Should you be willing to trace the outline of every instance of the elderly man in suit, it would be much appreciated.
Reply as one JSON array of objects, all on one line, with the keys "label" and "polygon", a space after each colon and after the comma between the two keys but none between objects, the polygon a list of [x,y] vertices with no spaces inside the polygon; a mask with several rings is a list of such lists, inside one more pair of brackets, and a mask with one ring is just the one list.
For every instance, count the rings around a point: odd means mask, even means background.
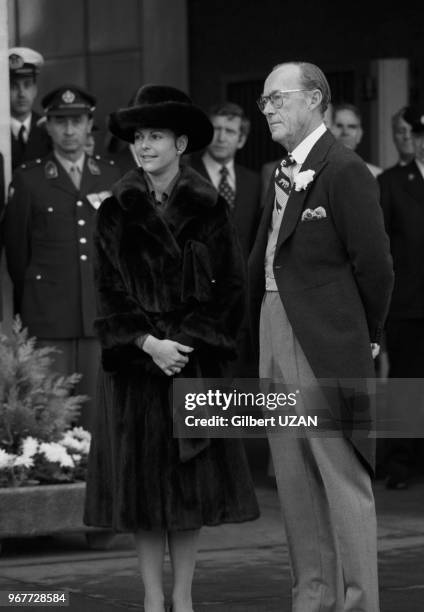
[{"label": "elderly man in suit", "polygon": [[[424,276],[422,272],[422,263],[424,256],[423,228],[424,224],[424,108],[408,107],[403,112],[402,119],[404,123],[412,132],[412,142],[414,150],[414,159],[405,165],[397,165],[384,172],[379,178],[381,193],[381,200],[387,232],[389,236],[395,271],[395,283],[386,328],[386,338],[390,369],[389,376],[396,379],[405,378],[424,378]],[[407,488],[416,463],[419,441],[409,438],[389,439],[387,445],[386,462],[387,474],[386,487],[393,489],[402,489]],[[417,406],[406,403],[406,393],[400,400],[393,403],[393,410],[406,419],[412,415],[408,410],[417,410]]]},{"label": "elderly man in suit", "polygon": [[[94,397],[99,356],[98,344],[94,337],[95,299],[93,277],[93,257],[92,234],[96,212],[102,200],[110,195],[110,187],[120,178],[113,162],[87,156],[84,151],[87,135],[91,131],[95,99],[91,94],[73,85],[65,85],[44,96],[42,103],[47,118],[46,127],[52,139],[54,150],[44,158],[25,163],[16,170],[10,190],[10,200],[6,208],[4,231],[7,265],[14,287],[15,311],[19,313],[30,334],[38,337],[40,344],[56,346],[60,351],[55,360],[55,369],[64,374],[78,372],[84,375],[78,391]],[[87,425],[90,419],[87,410],[83,415],[82,424]]]},{"label": "elderly man in suit", "polygon": [[[335,425],[342,423],[340,434],[324,437],[311,434],[307,429],[301,437],[288,436],[281,431],[269,436],[289,548],[293,576],[292,607],[293,612],[378,612],[378,593],[375,510],[370,477],[375,449],[367,431],[357,436],[356,427],[372,422],[364,379],[374,377],[373,358],[377,351],[392,287],[393,274],[388,241],[378,200],[377,184],[360,158],[351,150],[337,143],[323,123],[323,114],[330,99],[330,91],[324,73],[314,64],[300,62],[277,65],[267,77],[258,105],[266,117],[273,140],[282,145],[289,153],[282,161],[271,184],[249,265],[253,322],[259,322],[260,374],[262,378],[280,379],[300,390],[296,411],[305,413],[315,409],[309,394],[302,395],[303,390],[312,386],[317,390],[316,398],[324,401]],[[320,379],[332,379],[335,388],[328,393],[320,384]],[[358,381],[358,394],[350,393],[346,379]]]},{"label": "elderly man in suit", "polygon": [[12,167],[14,169],[24,162],[33,159],[43,157],[50,151],[51,147],[50,139],[43,125],[39,125],[40,116],[32,110],[37,94],[37,76],[44,63],[42,55],[36,51],[25,47],[14,47],[9,49],[10,98]]}]

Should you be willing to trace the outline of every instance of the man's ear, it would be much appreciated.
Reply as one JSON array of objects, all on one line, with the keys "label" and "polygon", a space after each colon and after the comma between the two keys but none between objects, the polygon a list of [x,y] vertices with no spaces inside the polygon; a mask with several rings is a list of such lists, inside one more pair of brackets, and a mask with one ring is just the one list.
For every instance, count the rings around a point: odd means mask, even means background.
[{"label": "man's ear", "polygon": [[93,123],[93,117],[88,117],[87,128],[87,134],[91,132],[92,131]]},{"label": "man's ear", "polygon": [[357,140],[358,146],[361,141],[363,136],[363,130],[361,126],[358,129],[358,131]]},{"label": "man's ear", "polygon": [[238,150],[242,149],[246,142],[247,138],[247,134],[243,133],[245,132],[240,132],[239,138],[238,142],[237,147]]},{"label": "man's ear", "polygon": [[310,97],[311,102],[310,105],[312,111],[316,108],[321,104],[322,100],[322,92],[317,89],[312,92],[311,99]]}]

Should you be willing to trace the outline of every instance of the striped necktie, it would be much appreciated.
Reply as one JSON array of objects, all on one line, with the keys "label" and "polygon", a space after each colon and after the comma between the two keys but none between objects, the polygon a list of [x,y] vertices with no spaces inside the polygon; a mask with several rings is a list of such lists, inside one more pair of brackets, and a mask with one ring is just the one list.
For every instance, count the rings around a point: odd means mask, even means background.
[{"label": "striped necktie", "polygon": [[274,180],[275,188],[275,206],[277,214],[283,213],[289,197],[292,185],[292,167],[297,163],[290,155],[286,155],[282,160],[275,172]]}]

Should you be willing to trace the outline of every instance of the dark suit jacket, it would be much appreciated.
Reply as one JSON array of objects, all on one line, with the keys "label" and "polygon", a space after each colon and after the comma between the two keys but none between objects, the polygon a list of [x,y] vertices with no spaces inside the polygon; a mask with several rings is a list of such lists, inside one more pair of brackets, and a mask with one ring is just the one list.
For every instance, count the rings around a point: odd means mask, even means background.
[{"label": "dark suit jacket", "polygon": [[[255,239],[260,213],[260,179],[257,173],[235,163],[236,189],[236,194],[234,206],[233,219],[242,248],[244,254],[247,260]],[[192,156],[190,163],[193,168],[210,181],[210,177],[200,156]]]},{"label": "dark suit jacket", "polygon": [[[30,334],[43,338],[74,338],[94,335],[93,324],[95,313],[95,299],[92,262],[93,256],[92,238],[96,209],[87,196],[89,195],[96,205],[102,197],[106,197],[113,184],[119,179],[119,174],[113,162],[97,158],[86,158],[80,188],[76,188],[52,152],[45,159],[29,162],[16,170],[10,189],[10,200],[6,208],[4,230],[7,265],[14,286],[15,306]],[[96,204],[95,194],[101,194]]]},{"label": "dark suit jacket", "polygon": [[[302,166],[302,172],[308,169],[316,171],[313,180],[305,190],[291,192],[280,228],[273,265],[279,293],[296,336],[317,379],[371,379],[375,375],[369,342],[379,342],[392,289],[393,273],[388,241],[378,200],[378,185],[363,162],[355,153],[337,143],[328,130],[314,146]],[[265,289],[264,260],[274,200],[274,191],[271,185],[249,264],[250,281],[251,313],[257,339],[260,308]],[[370,419],[369,407],[347,395],[342,382],[338,382],[342,391],[342,406],[331,405],[341,420],[363,421]],[[370,439],[362,437],[353,443],[369,466],[373,464],[374,446]],[[302,221],[302,214],[305,209],[323,207],[327,216],[317,220]]]},{"label": "dark suit jacket", "polygon": [[414,160],[406,166],[396,166],[385,171],[379,178],[381,193],[381,201],[386,227],[390,240],[390,246],[394,264],[395,274],[395,284],[389,311],[389,317],[399,319],[424,318],[424,276],[423,272],[424,252],[424,180]]},{"label": "dark suit jacket", "polygon": [[21,150],[19,141],[11,134],[11,143],[12,165],[13,170],[25,162],[38,158],[43,158],[49,153],[52,147],[50,138],[44,126],[37,126],[37,122],[40,118],[39,114],[32,112],[31,127],[28,140],[23,151]]}]

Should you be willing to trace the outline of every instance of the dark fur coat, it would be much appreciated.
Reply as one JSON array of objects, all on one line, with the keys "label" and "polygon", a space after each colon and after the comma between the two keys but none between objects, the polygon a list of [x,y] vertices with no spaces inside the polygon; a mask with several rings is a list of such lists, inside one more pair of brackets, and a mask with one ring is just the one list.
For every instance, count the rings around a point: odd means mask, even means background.
[{"label": "dark fur coat", "polygon": [[133,341],[142,334],[150,333],[157,337],[175,339],[195,348],[182,374],[186,377],[204,376],[219,377],[224,373],[227,360],[235,356],[236,338],[244,307],[244,285],[243,262],[234,230],[228,218],[225,202],[206,181],[190,168],[184,167],[165,208],[159,211],[154,204],[141,170],[131,171],[115,186],[112,197],[104,202],[99,212],[95,241],[97,256],[96,283],[99,315],[95,326],[102,345],[102,357],[88,478],[85,519],[88,524],[113,528],[118,531],[131,531],[138,528],[178,530],[256,518],[258,510],[249,472],[241,443],[230,440],[211,440],[203,450],[189,461],[180,461],[181,447],[173,437],[169,391],[172,380],[165,375],[146,353],[136,347]]}]

